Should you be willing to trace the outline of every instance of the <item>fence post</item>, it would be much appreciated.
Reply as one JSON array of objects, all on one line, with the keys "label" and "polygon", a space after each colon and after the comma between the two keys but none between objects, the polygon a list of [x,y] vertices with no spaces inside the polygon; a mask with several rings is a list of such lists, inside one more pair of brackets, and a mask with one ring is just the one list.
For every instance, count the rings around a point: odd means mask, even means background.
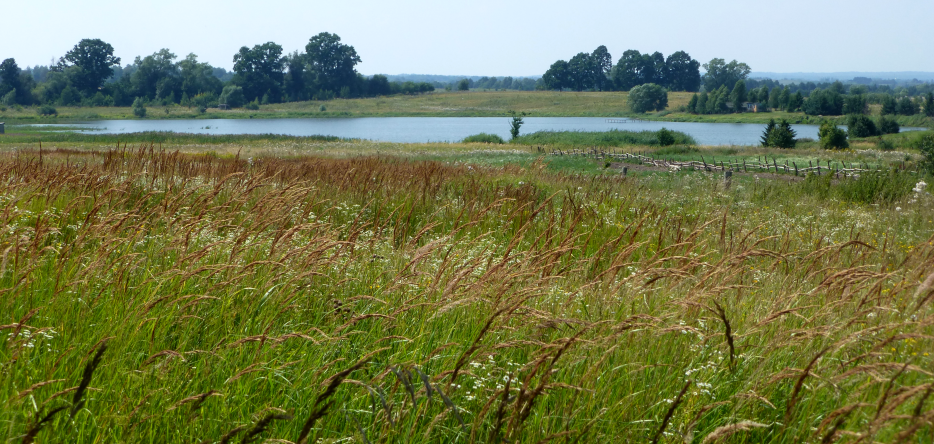
[{"label": "fence post", "polygon": [[724,173],[724,185],[725,189],[729,190],[731,186],[732,172],[731,170],[725,170]]},{"label": "fence post", "polygon": [[743,168],[744,172],[747,172],[748,174],[748,170],[747,168],[745,159],[743,159]]},{"label": "fence post", "polygon": [[625,178],[628,174],[628,167],[626,166],[624,166],[622,172],[622,174]]},{"label": "fence post", "polygon": [[795,172],[795,176],[797,176],[799,175],[798,168],[795,162],[792,162],[792,163],[794,167]]}]

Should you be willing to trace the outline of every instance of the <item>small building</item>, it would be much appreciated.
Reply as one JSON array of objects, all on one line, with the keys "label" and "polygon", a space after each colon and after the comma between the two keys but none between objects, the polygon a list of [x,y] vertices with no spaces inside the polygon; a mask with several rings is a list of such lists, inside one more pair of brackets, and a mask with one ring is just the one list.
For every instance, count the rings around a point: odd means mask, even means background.
[{"label": "small building", "polygon": [[765,112],[768,110],[767,105],[762,103],[756,102],[744,102],[745,110],[748,112],[758,113],[759,112]]}]

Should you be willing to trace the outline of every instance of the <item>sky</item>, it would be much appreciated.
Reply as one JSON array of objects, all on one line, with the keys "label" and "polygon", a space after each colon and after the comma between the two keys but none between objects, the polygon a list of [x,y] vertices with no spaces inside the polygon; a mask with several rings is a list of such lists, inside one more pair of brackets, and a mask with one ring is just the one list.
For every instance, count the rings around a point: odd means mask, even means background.
[{"label": "sky", "polygon": [[767,2],[752,0],[531,1],[307,0],[184,0],[137,1],[117,0],[6,1],[0,8],[0,59],[15,58],[19,66],[47,65],[67,52],[82,38],[99,38],[111,44],[124,65],[166,47],[181,58],[192,52],[214,66],[232,69],[232,57],[240,48],[272,41],[282,45],[285,52],[302,51],[309,38],[321,32],[337,33],[345,44],[353,45],[363,61],[356,67],[360,73],[516,76],[540,76],[553,62],[606,45],[615,61],[628,49],[669,54],[682,49],[703,64],[715,57],[747,63],[756,72],[934,71],[934,25],[934,0],[790,0]]}]

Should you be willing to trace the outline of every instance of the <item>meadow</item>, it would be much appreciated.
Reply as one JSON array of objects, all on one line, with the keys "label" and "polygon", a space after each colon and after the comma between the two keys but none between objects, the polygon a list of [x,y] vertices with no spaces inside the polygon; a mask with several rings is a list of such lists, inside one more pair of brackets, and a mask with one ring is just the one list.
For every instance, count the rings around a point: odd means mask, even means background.
[{"label": "meadow", "polygon": [[[931,177],[896,171],[888,193],[851,193],[876,186],[878,178],[775,180],[737,174],[729,188],[716,173],[643,170],[628,175],[592,159],[541,155],[530,146],[473,144],[412,145],[340,140],[258,138],[222,141],[179,136],[160,145],[81,139],[46,142],[41,152],[32,141],[8,139],[0,146],[0,294],[0,400],[0,435],[8,442],[277,442],[281,443],[398,442],[688,442],[929,442],[934,439],[934,361],[930,355],[934,341],[934,200],[922,183]],[[658,148],[657,156],[741,155],[730,147]],[[849,151],[825,156],[872,156],[883,165],[897,165],[905,158]],[[778,150],[751,148],[744,155],[780,155]]]}]

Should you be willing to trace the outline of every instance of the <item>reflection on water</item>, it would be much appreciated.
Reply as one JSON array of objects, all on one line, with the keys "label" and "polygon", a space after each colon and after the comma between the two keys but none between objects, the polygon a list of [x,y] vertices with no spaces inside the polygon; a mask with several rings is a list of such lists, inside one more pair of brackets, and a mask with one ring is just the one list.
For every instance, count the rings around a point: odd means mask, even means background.
[{"label": "reflection on water", "polygon": [[[108,120],[82,124],[68,124],[67,127],[87,128],[90,132],[115,134],[154,131],[223,135],[236,134],[277,134],[297,136],[323,135],[406,143],[441,142],[456,142],[470,135],[485,132],[499,135],[505,139],[509,139],[509,126],[507,117],[389,117],[383,118],[276,119],[153,120]],[[565,117],[550,118],[526,116],[522,134],[545,130],[558,131],[605,131],[613,129],[640,131],[645,130],[656,131],[662,127],[690,134],[700,145],[758,145],[764,128],[763,124],[701,123],[693,122],[651,122],[620,119]],[[792,125],[798,137],[817,139],[818,125]]]}]

